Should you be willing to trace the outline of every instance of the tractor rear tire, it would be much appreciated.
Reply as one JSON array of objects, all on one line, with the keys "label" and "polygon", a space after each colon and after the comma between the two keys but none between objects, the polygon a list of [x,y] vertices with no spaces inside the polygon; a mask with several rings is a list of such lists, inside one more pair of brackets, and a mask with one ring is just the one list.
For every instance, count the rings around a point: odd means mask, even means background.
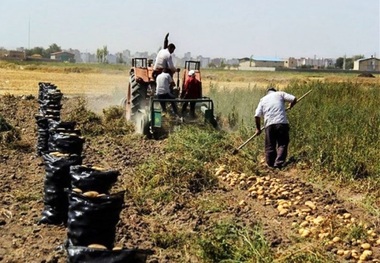
[{"label": "tractor rear tire", "polygon": [[148,90],[149,84],[143,83],[138,83],[133,72],[132,72],[130,76],[130,80],[128,88],[127,97],[125,101],[126,117],[127,121],[132,121],[135,125],[136,132],[145,135],[150,136],[149,117],[149,113],[150,107],[149,109]]},{"label": "tractor rear tire", "polygon": [[147,85],[142,83],[138,83],[135,78],[134,73],[131,73],[128,89],[125,107],[126,109],[126,119],[130,121],[134,121],[136,113],[140,110],[145,110],[146,106],[148,106],[146,102],[147,94]]}]

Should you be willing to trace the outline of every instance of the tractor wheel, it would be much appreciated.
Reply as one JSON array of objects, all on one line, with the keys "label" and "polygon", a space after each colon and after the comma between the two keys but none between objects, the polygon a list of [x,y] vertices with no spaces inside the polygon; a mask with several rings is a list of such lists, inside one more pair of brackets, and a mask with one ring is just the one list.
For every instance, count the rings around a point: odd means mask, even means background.
[{"label": "tractor wheel", "polygon": [[134,73],[131,73],[130,80],[128,88],[126,101],[125,105],[126,113],[126,119],[129,121],[134,121],[136,113],[140,110],[145,110],[146,104],[147,90],[147,86],[148,85],[144,84],[137,83],[135,78]]}]

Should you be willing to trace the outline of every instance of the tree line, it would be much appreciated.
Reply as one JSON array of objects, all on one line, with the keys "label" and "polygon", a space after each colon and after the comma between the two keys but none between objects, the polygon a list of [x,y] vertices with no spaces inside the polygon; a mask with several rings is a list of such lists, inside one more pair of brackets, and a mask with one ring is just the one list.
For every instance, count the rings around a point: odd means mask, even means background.
[{"label": "tree line", "polygon": [[62,51],[61,47],[54,43],[53,43],[46,49],[45,49],[42,47],[35,47],[31,49],[27,49],[25,50],[26,56],[39,55],[40,55],[44,58],[50,58],[50,55],[51,53],[60,52]]},{"label": "tree line", "polygon": [[[52,43],[46,50],[42,47],[35,47],[31,49],[25,49],[26,56],[39,55],[44,58],[50,58],[51,54],[54,53],[58,52],[62,52],[62,48],[55,43]],[[96,58],[97,56],[98,63],[108,63],[107,56],[110,54],[106,45],[101,48],[97,48]]]}]

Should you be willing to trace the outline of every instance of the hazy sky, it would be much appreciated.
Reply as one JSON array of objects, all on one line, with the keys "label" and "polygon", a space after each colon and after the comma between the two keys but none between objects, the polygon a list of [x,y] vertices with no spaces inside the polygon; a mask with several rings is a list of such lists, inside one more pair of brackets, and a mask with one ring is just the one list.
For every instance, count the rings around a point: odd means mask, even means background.
[{"label": "hazy sky", "polygon": [[129,48],[131,52],[142,51],[155,52],[162,45],[165,34],[170,33],[169,40],[177,45],[175,54],[181,57],[187,52],[191,52],[192,56],[235,58],[254,56],[287,58],[291,56],[298,57],[314,57],[323,58],[359,55],[380,57],[380,0],[194,0],[188,1],[176,0],[44,0],[0,0],[0,47],[11,49],[18,47],[32,48],[37,46],[47,48],[54,42],[63,49],[72,48],[95,53],[97,49],[106,45],[112,54]]}]

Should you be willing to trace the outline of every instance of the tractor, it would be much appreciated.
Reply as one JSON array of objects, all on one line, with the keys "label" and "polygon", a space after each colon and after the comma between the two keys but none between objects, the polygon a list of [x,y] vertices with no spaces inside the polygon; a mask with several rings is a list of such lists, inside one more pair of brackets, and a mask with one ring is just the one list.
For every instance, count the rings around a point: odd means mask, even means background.
[{"label": "tractor", "polygon": [[160,105],[160,101],[172,102],[173,101],[178,104],[185,102],[195,102],[203,116],[205,122],[208,122],[215,127],[217,127],[217,122],[214,115],[214,105],[212,100],[208,97],[201,96],[199,99],[180,99],[179,96],[185,82],[188,77],[189,70],[195,70],[197,79],[201,82],[200,61],[186,61],[182,79],[182,87],[180,87],[180,71],[177,69],[177,80],[176,87],[174,87],[173,92],[177,97],[173,99],[158,99],[155,95],[156,82],[153,73],[153,61],[146,58],[134,58],[132,61],[132,66],[130,70],[130,79],[126,97],[123,101],[126,119],[134,123],[136,132],[145,135],[149,138],[159,138],[164,134],[184,123],[192,123],[186,121],[182,118],[172,118],[172,116],[167,116],[163,117],[162,111]]}]

